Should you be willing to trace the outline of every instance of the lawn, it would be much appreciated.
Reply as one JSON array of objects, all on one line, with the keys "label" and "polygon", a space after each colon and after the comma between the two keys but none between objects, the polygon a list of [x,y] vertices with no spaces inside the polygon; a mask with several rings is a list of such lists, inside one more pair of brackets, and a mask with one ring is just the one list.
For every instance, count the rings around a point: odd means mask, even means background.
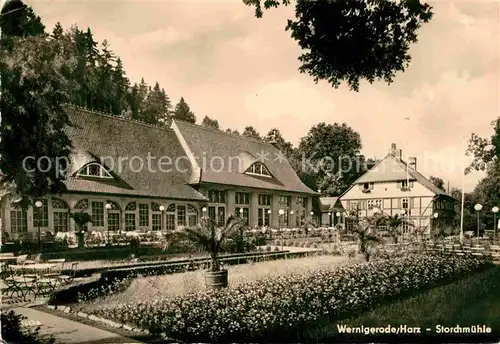
[{"label": "lawn", "polygon": [[[79,306],[85,311],[90,312],[96,307],[105,305],[110,306],[117,304],[130,303],[148,300],[160,300],[189,293],[205,290],[204,281],[204,270],[195,271],[168,275],[136,278],[125,291],[80,304]],[[316,257],[301,258],[271,261],[231,266],[228,267],[229,273],[229,285],[234,286],[245,282],[262,280],[268,277],[283,276],[314,270],[320,268],[332,267],[353,264],[357,260],[351,260],[343,256],[314,256]]]},{"label": "lawn", "polygon": [[[488,326],[499,335],[500,327],[500,267],[495,267],[467,278],[403,299],[375,309],[360,316],[351,318],[338,322],[332,322],[325,325],[320,325],[316,328],[302,334],[304,336],[298,341],[313,342],[350,342],[357,339],[364,341],[371,340],[376,342],[389,340],[387,336],[373,338],[348,336],[344,337],[339,335],[338,325],[374,327],[407,325],[409,327],[420,327],[422,332],[431,335],[436,335],[436,325],[455,327],[457,324],[461,326],[482,325]],[[478,337],[479,342],[488,342],[485,337]]]}]

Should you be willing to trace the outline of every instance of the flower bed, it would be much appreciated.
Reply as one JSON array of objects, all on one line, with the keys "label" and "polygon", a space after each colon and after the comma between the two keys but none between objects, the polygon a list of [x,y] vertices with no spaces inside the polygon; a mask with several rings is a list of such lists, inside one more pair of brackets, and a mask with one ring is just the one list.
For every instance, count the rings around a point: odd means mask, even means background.
[{"label": "flower bed", "polygon": [[336,317],[366,309],[403,293],[428,287],[441,281],[457,278],[489,265],[487,261],[466,257],[414,256],[354,265],[347,267],[322,269],[302,274],[294,274],[242,284],[235,287],[217,291],[195,293],[160,301],[155,300],[104,307],[95,310],[95,314],[124,323],[134,324],[155,334],[163,333],[170,337],[186,341],[205,341],[209,338],[214,342],[261,340],[264,338],[277,339],[282,335],[293,333],[325,316]]}]

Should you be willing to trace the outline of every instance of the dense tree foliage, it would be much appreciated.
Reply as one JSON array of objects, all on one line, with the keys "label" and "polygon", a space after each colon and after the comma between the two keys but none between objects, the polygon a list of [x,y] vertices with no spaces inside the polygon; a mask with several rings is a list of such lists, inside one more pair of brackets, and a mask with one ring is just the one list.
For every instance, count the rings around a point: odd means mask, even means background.
[{"label": "dense tree foliage", "polygon": [[[411,59],[409,52],[411,44],[417,43],[417,33],[422,24],[428,22],[432,17],[432,7],[417,0],[399,0],[395,1],[381,0],[297,0],[295,7],[295,18],[287,21],[286,29],[304,52],[298,57],[301,64],[298,71],[311,75],[315,81],[325,80],[337,89],[344,81],[352,90],[359,91],[360,79],[372,83],[376,80],[383,80],[389,84],[393,82],[397,72],[404,72],[408,66]],[[256,7],[256,17],[262,17],[263,7],[267,9],[290,4],[290,0],[243,0],[245,4]]]},{"label": "dense tree foliage", "polygon": [[248,126],[246,127],[245,127],[243,132],[242,135],[247,137],[257,139],[261,139],[261,136],[253,126]]},{"label": "dense tree foliage", "polygon": [[491,122],[494,132],[490,138],[484,138],[474,133],[470,137],[467,151],[467,155],[472,156],[473,160],[471,164],[467,169],[467,173],[474,170],[479,171],[484,171],[492,162],[500,160],[500,117],[495,120],[496,121]]},{"label": "dense tree foliage", "polygon": [[2,178],[1,182],[2,186],[14,186],[17,194],[23,197],[22,202],[24,206],[37,197],[50,193],[58,193],[65,190],[64,180],[71,143],[64,130],[69,121],[62,105],[70,100],[67,90],[73,88],[74,84],[67,77],[76,64],[74,60],[65,56],[68,48],[65,41],[58,41],[45,34],[43,25],[30,8],[17,1],[7,3],[2,10],[2,36],[0,42],[1,97],[0,104],[2,119],[0,131],[0,169]]},{"label": "dense tree foliage", "polygon": [[442,190],[444,190],[445,184],[444,180],[438,177],[432,176],[430,176],[429,179],[436,187]]},{"label": "dense tree foliage", "polygon": [[278,146],[285,156],[289,158],[292,157],[294,152],[292,144],[284,139],[280,131],[276,128],[272,128],[263,139],[266,142],[270,142]]},{"label": "dense tree foliage", "polygon": [[[475,231],[477,227],[476,218],[477,214],[473,207],[477,203],[483,204],[483,209],[480,214],[481,230],[487,229],[492,231],[494,227],[492,208],[496,206],[500,208],[500,117],[491,122],[493,130],[491,137],[485,138],[473,133],[469,140],[469,145],[466,153],[474,158],[472,163],[466,170],[467,174],[473,171],[482,171],[486,172],[486,176],[482,179],[471,193],[465,195],[464,224],[464,229],[469,229]],[[497,218],[500,218],[500,214],[498,214]],[[461,199],[460,195],[457,199]]]},{"label": "dense tree foliage", "polygon": [[[214,129],[221,130],[219,123],[216,119],[213,119],[207,116],[206,115],[203,119],[201,124],[204,126]],[[229,129],[228,129],[229,131],[226,130],[226,132],[231,133],[233,132]]]},{"label": "dense tree foliage", "polygon": [[338,195],[347,189],[353,181],[360,177],[367,169],[367,165],[364,157],[359,153],[362,147],[360,135],[346,124],[340,124],[336,123],[332,124],[320,123],[310,129],[309,133],[300,140],[299,146],[297,152],[301,167],[304,173],[314,173],[317,186],[325,195]]},{"label": "dense tree foliage", "polygon": [[185,101],[183,97],[182,96],[180,100],[175,107],[173,115],[174,119],[177,119],[185,122],[192,123],[196,123],[196,118],[193,112],[191,111],[189,106]]}]

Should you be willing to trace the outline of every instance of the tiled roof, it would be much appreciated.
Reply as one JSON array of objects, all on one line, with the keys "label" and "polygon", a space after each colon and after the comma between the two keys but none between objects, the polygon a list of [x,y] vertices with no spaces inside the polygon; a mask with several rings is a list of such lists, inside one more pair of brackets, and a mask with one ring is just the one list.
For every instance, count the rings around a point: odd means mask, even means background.
[{"label": "tiled roof", "polygon": [[383,182],[403,180],[407,179],[407,172],[408,174],[408,179],[419,183],[437,195],[448,195],[445,191],[435,186],[431,181],[416,170],[411,167],[403,160],[390,154],[389,154],[377,164],[352,184],[361,184],[371,182]]},{"label": "tiled roof", "polygon": [[330,211],[341,207],[341,205],[339,203],[340,207],[335,207],[339,200],[339,197],[320,197],[320,199],[321,207],[322,211]]},{"label": "tiled roof", "polygon": [[[181,135],[181,139],[186,145],[198,163],[201,173],[197,174],[192,180],[197,178],[199,183],[213,183],[285,191],[315,195],[318,194],[304,185],[286,159],[279,160],[279,150],[271,144],[257,140],[223,132],[213,129],[178,121],[173,121],[172,127]],[[261,161],[275,178],[255,176],[242,173],[255,161]]]},{"label": "tiled roof", "polygon": [[[116,117],[99,114],[81,108],[67,107],[67,113],[74,127],[68,127],[67,132],[74,146],[71,170],[72,175],[66,182],[69,191],[118,194],[123,195],[195,200],[207,200],[204,196],[188,184],[186,178],[190,170],[190,165],[180,144],[173,130],[158,127]],[[74,172],[93,160],[110,169],[116,180],[74,178]],[[151,163],[148,169],[148,154]],[[145,167],[141,168],[141,160]]]}]

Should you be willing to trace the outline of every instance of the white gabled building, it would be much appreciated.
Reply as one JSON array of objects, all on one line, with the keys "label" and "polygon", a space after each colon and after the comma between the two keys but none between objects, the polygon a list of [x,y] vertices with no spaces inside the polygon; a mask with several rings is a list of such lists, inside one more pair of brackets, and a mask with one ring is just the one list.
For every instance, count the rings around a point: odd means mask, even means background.
[{"label": "white gabled building", "polygon": [[358,217],[372,216],[375,208],[388,215],[403,214],[413,227],[422,230],[426,233],[434,233],[445,227],[452,225],[454,214],[454,199],[443,190],[437,187],[417,170],[417,159],[411,156],[408,163],[402,159],[402,151],[392,144],[389,153],[373,167],[352,184],[350,188],[340,196],[341,205],[350,213],[358,211]]}]

